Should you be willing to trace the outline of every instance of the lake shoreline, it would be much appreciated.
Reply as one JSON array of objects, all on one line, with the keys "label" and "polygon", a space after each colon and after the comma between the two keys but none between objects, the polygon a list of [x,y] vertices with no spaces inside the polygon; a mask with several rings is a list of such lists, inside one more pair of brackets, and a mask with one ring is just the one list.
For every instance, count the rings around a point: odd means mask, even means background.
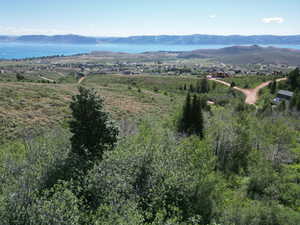
[{"label": "lake shoreline", "polygon": [[[248,44],[242,45],[238,44],[226,45],[216,45],[212,44],[202,45],[168,45],[146,44],[99,44],[95,45],[67,44],[43,44],[21,43],[5,43],[1,42],[0,45],[0,60],[19,60],[31,58],[37,58],[57,56],[71,56],[81,54],[88,54],[95,51],[128,53],[137,54],[137,53],[167,51],[173,52],[180,51],[190,51],[202,49],[218,49],[227,47],[238,46],[252,46]],[[300,50],[300,45],[285,45],[272,44],[268,45],[258,45],[264,47],[269,47],[286,48]]]}]

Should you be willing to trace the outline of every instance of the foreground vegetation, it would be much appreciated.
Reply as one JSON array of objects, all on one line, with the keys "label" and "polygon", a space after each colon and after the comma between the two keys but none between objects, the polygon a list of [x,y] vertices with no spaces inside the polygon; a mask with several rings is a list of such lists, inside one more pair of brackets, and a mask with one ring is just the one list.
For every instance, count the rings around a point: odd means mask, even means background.
[{"label": "foreground vegetation", "polygon": [[[55,84],[42,84],[23,82],[1,83],[1,116],[2,123],[0,153],[0,220],[3,225],[46,224],[158,224],[239,225],[297,225],[300,220],[300,130],[298,105],[300,101],[297,93],[294,98],[295,105],[284,109],[270,104],[275,93],[270,86],[261,93],[262,103],[256,106],[245,105],[243,96],[229,87],[193,77],[92,75],[84,80],[78,91],[77,84],[70,82]],[[289,74],[289,80],[280,84],[282,88],[296,92],[300,78],[299,70]],[[254,77],[246,80],[250,87],[261,78]],[[213,105],[207,106],[207,100],[215,101]],[[242,84],[242,80],[238,78],[232,82]]]}]

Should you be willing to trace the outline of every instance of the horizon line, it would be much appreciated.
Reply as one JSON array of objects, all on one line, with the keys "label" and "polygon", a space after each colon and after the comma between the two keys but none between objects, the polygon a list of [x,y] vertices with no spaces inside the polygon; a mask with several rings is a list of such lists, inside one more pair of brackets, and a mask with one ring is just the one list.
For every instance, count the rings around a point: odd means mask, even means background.
[{"label": "horizon line", "polygon": [[16,37],[25,36],[74,36],[90,37],[99,38],[125,38],[134,37],[138,37],[165,36],[194,36],[198,35],[209,36],[229,36],[227,37],[234,36],[248,37],[251,36],[300,36],[300,32],[299,34],[207,34],[203,33],[183,34],[139,34],[123,36],[121,34],[120,36],[114,35],[103,36],[99,35],[89,35],[83,34],[69,33],[66,33],[62,34],[0,34],[0,36]]}]

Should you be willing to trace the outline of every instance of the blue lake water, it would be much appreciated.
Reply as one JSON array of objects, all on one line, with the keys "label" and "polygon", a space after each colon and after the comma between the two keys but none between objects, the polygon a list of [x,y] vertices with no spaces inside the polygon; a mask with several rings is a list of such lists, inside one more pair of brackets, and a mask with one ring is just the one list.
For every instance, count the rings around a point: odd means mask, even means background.
[{"label": "blue lake water", "polygon": [[[57,55],[71,55],[83,53],[88,53],[94,51],[108,51],[115,52],[138,53],[150,51],[187,51],[199,49],[215,49],[232,46],[233,45],[155,45],[151,44],[145,45],[119,44],[108,44],[86,45],[59,44],[34,44],[12,43],[0,43],[0,59],[19,59],[33,57],[37,57]],[[286,48],[300,49],[300,45],[270,45],[275,47]],[[260,46],[266,46],[265,44]]]}]

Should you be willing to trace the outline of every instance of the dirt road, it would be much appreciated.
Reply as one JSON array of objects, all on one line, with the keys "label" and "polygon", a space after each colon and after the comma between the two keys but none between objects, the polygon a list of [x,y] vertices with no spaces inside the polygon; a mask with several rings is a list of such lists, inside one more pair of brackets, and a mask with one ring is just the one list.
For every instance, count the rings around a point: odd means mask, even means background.
[{"label": "dirt road", "polygon": [[48,81],[52,83],[56,82],[55,81],[51,79],[41,76],[39,77],[42,79]]},{"label": "dirt road", "polygon": [[[252,89],[246,89],[238,87],[233,87],[234,89],[239,91],[243,93],[246,97],[245,102],[247,104],[255,104],[258,99],[258,96],[259,90],[269,85],[272,81],[266,81],[256,87]],[[229,83],[218,79],[212,78],[208,79],[216,82],[221,83],[225,85],[230,87],[232,85]],[[275,82],[284,81],[282,80],[287,80],[287,78],[280,78],[275,80],[277,81]]]},{"label": "dirt road", "polygon": [[82,77],[78,80],[78,84],[79,84],[87,77],[84,76]]}]

